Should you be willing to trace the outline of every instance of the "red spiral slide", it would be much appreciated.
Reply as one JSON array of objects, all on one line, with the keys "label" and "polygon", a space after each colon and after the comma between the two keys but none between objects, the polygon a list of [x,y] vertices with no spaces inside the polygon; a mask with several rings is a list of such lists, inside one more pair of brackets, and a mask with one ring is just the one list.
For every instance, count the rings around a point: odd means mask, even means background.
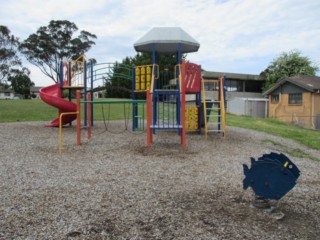
[{"label": "red spiral slide", "polygon": [[[59,117],[61,113],[70,112],[75,112],[77,111],[77,107],[75,103],[69,101],[62,98],[61,97],[60,88],[60,84],[59,83],[47,87],[41,88],[39,92],[40,94],[40,98],[46,103],[54,107],[58,108],[59,112],[59,114],[57,118],[51,121],[52,122],[46,125],[46,126],[51,127],[59,127]],[[76,119],[77,115],[75,114],[72,114],[68,115],[64,115],[62,118],[62,125],[64,125],[70,123],[74,120]]]}]

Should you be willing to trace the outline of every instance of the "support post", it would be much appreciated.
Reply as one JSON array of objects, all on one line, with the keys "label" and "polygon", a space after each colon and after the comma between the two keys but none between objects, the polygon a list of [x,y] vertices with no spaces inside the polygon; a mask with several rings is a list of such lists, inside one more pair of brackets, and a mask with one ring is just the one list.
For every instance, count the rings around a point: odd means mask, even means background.
[{"label": "support post", "polygon": [[70,60],[68,63],[68,68],[67,81],[66,85],[69,86],[71,86],[71,82],[72,70],[72,65],[71,67],[72,63]]},{"label": "support post", "polygon": [[[94,100],[93,87],[94,89],[93,81],[94,83],[93,76],[93,64],[94,64],[92,60],[90,60],[90,74],[91,78],[90,81],[92,93],[91,96],[90,101],[93,101]],[[95,125],[94,124],[94,110],[93,103],[91,103],[91,126]],[[88,82],[90,80],[86,78]]]},{"label": "support post", "polygon": [[[87,82],[85,78],[84,80],[84,93],[83,91],[84,97],[84,101],[85,101],[89,100],[87,98]],[[87,104],[84,104],[84,126],[87,127]]]},{"label": "support post", "polygon": [[147,128],[146,126],[147,132],[147,147],[151,147],[152,141],[152,131],[151,127],[152,123],[152,98],[151,94],[149,90],[148,89],[146,93],[147,101],[147,106],[146,110],[147,118]]},{"label": "support post", "polygon": [[80,110],[80,92],[78,89],[76,92],[76,97],[77,113],[77,145],[81,145],[81,125],[80,127],[81,123]]},{"label": "support post", "polygon": [[[61,60],[60,65],[60,75],[59,73],[60,77],[60,90],[63,88],[64,74],[63,70],[64,72],[64,64]],[[68,73],[68,68],[67,71]],[[61,94],[61,91],[60,92]]]},{"label": "support post", "polygon": [[138,122],[137,118],[138,114],[138,105],[139,104],[135,103],[136,98],[135,91],[135,81],[136,76],[135,69],[133,66],[132,71],[132,131],[134,131],[138,129]]},{"label": "support post", "polygon": [[[87,115],[88,123],[87,129],[88,133],[88,139],[92,138],[91,137],[91,131],[92,121],[91,116],[92,108],[91,110],[92,105],[93,104],[88,102],[86,103],[87,105],[87,113],[88,117]],[[87,99],[91,99],[91,93],[87,93]]]},{"label": "support post", "polygon": [[185,65],[185,61],[182,61],[180,72],[180,80],[181,87],[180,85],[181,93],[181,103],[180,107],[181,123],[182,128],[181,131],[181,145],[183,150],[186,150],[186,127],[185,108],[186,101],[185,92],[185,80],[184,82],[186,72]]}]

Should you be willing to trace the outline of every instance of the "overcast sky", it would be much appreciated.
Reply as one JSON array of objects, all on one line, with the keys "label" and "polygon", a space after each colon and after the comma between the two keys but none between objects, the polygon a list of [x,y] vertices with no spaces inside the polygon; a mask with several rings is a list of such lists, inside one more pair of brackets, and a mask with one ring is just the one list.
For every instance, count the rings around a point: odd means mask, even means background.
[{"label": "overcast sky", "polygon": [[[272,60],[279,56],[281,52],[293,50],[300,50],[303,56],[307,56],[315,63],[319,65],[320,61],[320,0],[159,0],[155,1],[151,0],[0,0],[0,24],[8,27],[13,35],[24,40],[31,34],[36,32],[39,27],[48,25],[51,20],[67,20],[75,23],[80,30],[85,30],[98,36],[95,44],[86,57],[95,58],[99,62],[109,62],[120,61],[127,56],[135,56],[133,44],[153,27],[180,27],[200,43],[200,48],[198,52],[188,54],[187,59],[194,63],[201,64],[203,69],[211,71],[258,74],[265,69]],[[32,72],[31,77],[37,86],[53,85],[53,81],[49,79],[34,67],[26,62],[25,64]]]}]

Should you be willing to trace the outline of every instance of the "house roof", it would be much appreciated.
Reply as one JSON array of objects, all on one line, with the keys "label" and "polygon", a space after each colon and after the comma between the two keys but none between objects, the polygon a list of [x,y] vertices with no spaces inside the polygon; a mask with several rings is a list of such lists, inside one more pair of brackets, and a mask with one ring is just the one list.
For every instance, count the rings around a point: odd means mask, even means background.
[{"label": "house roof", "polygon": [[200,44],[180,27],[157,27],[153,28],[138,40],[134,43],[134,47],[137,52],[153,52],[153,45],[155,45],[156,51],[162,53],[174,53],[178,51],[178,45],[181,44],[181,53],[197,52],[200,46]]},{"label": "house roof", "polygon": [[316,92],[320,91],[320,77],[313,76],[297,75],[296,76],[288,77],[283,78],[283,79],[278,82],[273,86],[262,94],[264,95],[268,95],[282,85],[287,82],[289,82],[306,90],[310,92]]},{"label": "house roof", "polygon": [[259,75],[248,74],[234,73],[219,72],[207,71],[202,71],[202,74],[203,78],[208,79],[214,79],[218,78],[222,76],[226,76],[227,79],[234,79],[246,81],[244,80],[264,81],[259,78]]},{"label": "house roof", "polygon": [[39,92],[39,90],[43,87],[32,86],[30,89],[31,92]]},{"label": "house roof", "polygon": [[13,93],[15,92],[11,89],[5,89],[0,87],[0,92],[9,93]]}]

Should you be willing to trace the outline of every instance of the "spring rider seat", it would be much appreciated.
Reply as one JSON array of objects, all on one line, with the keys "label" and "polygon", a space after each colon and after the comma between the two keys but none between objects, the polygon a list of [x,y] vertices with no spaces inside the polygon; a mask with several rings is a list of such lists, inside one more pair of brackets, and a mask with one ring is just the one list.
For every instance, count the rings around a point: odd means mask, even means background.
[{"label": "spring rider seat", "polygon": [[251,187],[258,198],[261,198],[271,200],[279,200],[293,188],[296,184],[297,179],[300,175],[300,171],[294,163],[287,157],[283,153],[278,154],[278,153],[271,152],[270,154],[265,154],[257,160],[251,157],[251,169],[245,164],[243,164],[243,168],[245,177],[243,181],[243,189],[245,190],[249,187]]}]

